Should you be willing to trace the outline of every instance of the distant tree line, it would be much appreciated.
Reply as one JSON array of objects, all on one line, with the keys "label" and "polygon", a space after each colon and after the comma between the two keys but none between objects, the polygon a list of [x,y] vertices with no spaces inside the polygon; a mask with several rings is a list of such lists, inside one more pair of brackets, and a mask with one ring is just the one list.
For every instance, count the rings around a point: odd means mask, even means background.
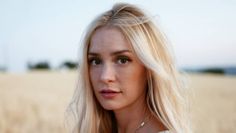
[{"label": "distant tree line", "polygon": [[0,66],[0,72],[5,72],[7,70],[6,67],[2,66]]},{"label": "distant tree line", "polygon": [[211,67],[207,68],[191,69],[181,69],[186,72],[202,73],[206,73],[221,74],[232,75],[236,75],[236,67],[232,66],[234,67]]},{"label": "distant tree line", "polygon": [[78,65],[77,66],[77,62],[67,61],[63,62],[60,66],[60,68],[65,68],[72,69],[76,69]]},{"label": "distant tree line", "polygon": [[48,62],[44,61],[43,62],[33,63],[28,63],[28,65],[27,66],[29,70],[38,69],[51,69],[50,64]]},{"label": "distant tree line", "polygon": [[206,73],[213,73],[220,74],[224,74],[224,69],[220,68],[207,68],[202,70],[201,71],[201,72]]},{"label": "distant tree line", "polygon": [[[49,62],[45,61],[41,61],[41,62],[34,63],[30,62],[27,63],[27,68],[30,70],[51,70],[52,68]],[[65,61],[63,62],[59,65],[57,69],[76,69],[77,67],[77,62],[71,61]]]}]

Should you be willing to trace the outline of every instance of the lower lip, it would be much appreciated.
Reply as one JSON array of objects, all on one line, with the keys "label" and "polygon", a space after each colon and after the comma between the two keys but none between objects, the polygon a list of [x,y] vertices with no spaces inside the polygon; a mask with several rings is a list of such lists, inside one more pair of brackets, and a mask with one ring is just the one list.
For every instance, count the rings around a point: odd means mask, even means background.
[{"label": "lower lip", "polygon": [[113,98],[120,94],[120,92],[116,92],[114,93],[101,93],[101,95],[105,98],[109,98],[107,99]]}]

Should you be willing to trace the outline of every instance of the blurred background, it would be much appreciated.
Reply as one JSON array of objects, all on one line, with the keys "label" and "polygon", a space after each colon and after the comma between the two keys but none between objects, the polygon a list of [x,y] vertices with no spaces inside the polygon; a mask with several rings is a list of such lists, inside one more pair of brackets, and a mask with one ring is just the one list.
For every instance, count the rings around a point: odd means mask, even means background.
[{"label": "blurred background", "polygon": [[183,72],[189,87],[192,92],[191,107],[191,119],[195,133],[229,133],[236,132],[236,51],[236,0],[181,0],[177,1],[171,0],[102,0],[98,1],[90,0],[83,1],[75,0],[42,0],[38,1],[22,0],[9,0],[5,1],[1,0],[0,3],[0,119],[0,133],[53,133],[66,132],[64,125],[64,113],[67,105],[72,96],[76,83],[76,72],[78,51],[81,38],[87,26],[95,16],[106,10],[110,9],[113,4],[117,2],[127,2],[137,5],[149,11],[163,31],[164,31],[172,45],[178,68]]}]

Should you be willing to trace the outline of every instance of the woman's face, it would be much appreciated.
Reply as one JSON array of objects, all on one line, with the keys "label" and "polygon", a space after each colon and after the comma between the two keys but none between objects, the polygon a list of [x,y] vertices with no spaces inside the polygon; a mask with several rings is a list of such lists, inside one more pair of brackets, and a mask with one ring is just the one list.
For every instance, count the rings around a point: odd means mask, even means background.
[{"label": "woman's face", "polygon": [[146,77],[146,70],[142,63],[139,61],[131,47],[131,46],[119,29],[115,28],[102,27],[102,28],[97,29],[91,39],[88,53],[89,73],[91,83],[96,97],[102,107],[108,110],[118,110],[130,107],[136,103],[140,102],[140,100],[144,100],[146,93],[147,80]]}]

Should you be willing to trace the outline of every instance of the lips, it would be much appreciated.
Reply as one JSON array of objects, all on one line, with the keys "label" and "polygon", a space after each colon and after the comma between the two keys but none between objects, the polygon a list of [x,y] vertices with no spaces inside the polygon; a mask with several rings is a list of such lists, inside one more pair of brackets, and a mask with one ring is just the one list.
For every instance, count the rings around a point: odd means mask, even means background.
[{"label": "lips", "polygon": [[110,98],[108,99],[113,98],[117,96],[122,92],[120,91],[119,91],[108,89],[104,89],[100,91],[101,95],[105,98]]},{"label": "lips", "polygon": [[119,93],[119,91],[116,91],[108,89],[104,89],[99,92],[101,93]]}]

